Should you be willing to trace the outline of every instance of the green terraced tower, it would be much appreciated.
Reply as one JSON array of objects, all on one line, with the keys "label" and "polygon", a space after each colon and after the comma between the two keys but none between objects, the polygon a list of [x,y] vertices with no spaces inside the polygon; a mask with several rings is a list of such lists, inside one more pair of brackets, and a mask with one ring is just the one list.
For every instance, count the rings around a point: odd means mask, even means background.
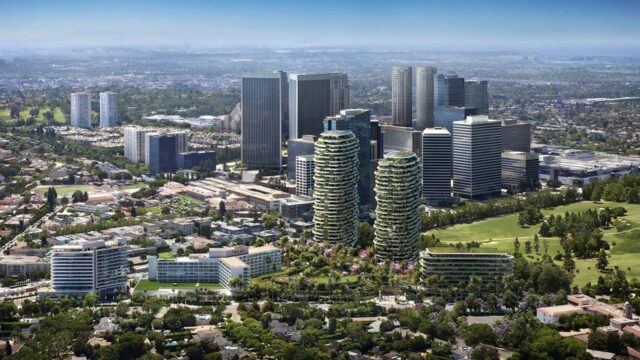
[{"label": "green terraced tower", "polygon": [[331,244],[340,244],[352,245],[356,240],[356,231],[358,208],[358,195],[357,191],[358,177],[358,152],[359,146],[358,141],[352,131],[337,130],[323,132],[315,145],[314,204],[314,227],[313,231],[315,240]]},{"label": "green terraced tower", "polygon": [[415,153],[404,151],[388,151],[379,163],[375,176],[375,189],[377,205],[375,225],[374,223],[375,236],[374,243],[376,260],[383,261],[400,262],[404,260],[415,261],[419,256],[421,172],[419,160]]}]

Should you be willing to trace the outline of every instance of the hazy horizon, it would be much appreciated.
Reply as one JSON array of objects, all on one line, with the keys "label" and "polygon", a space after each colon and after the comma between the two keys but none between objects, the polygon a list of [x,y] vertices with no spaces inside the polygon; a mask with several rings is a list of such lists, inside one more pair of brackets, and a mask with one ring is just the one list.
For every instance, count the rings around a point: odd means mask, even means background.
[{"label": "hazy horizon", "polygon": [[69,0],[54,2],[38,0],[26,0],[4,4],[5,16],[0,24],[0,51],[7,52],[34,49],[53,49],[107,47],[189,47],[194,48],[249,47],[280,48],[343,47],[445,51],[510,51],[558,54],[607,55],[640,55],[640,30],[636,18],[640,10],[640,1],[542,1],[532,2],[517,0],[506,2],[498,0],[480,1],[469,4],[459,0],[422,2],[410,0],[394,2],[353,0],[313,2],[247,0],[242,2],[224,1],[189,1],[187,5],[176,1],[159,0],[92,2]]}]

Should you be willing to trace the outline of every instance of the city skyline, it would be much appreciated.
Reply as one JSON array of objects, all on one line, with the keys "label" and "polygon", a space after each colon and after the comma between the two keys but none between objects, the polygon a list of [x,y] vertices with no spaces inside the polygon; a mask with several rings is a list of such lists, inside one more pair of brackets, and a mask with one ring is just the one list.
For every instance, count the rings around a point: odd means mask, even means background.
[{"label": "city skyline", "polygon": [[[37,0],[4,4],[7,16],[0,26],[0,51],[14,51],[19,49],[117,46],[130,47],[175,46],[204,47],[237,46],[284,47],[342,46],[351,47],[423,48],[432,50],[497,51],[507,50],[563,53],[638,55],[640,50],[634,16],[640,9],[640,3],[629,1],[608,2],[596,1],[545,1],[533,3],[522,1],[503,2],[485,1],[470,4],[460,1],[439,1],[424,3],[413,1],[364,3],[360,1],[310,3],[245,1],[241,5],[229,1],[215,2],[193,1],[179,6],[173,1],[153,1],[85,3],[69,0],[52,4]],[[361,15],[345,23],[338,14],[355,13]]]}]

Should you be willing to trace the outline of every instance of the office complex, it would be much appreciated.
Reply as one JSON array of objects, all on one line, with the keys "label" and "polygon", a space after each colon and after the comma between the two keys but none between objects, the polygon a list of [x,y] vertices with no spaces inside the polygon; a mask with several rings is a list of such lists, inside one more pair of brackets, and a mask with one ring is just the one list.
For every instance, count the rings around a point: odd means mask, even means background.
[{"label": "office complex", "polygon": [[434,127],[440,127],[445,128],[451,133],[453,133],[453,122],[463,120],[468,116],[477,115],[477,109],[468,109],[464,107],[448,106],[437,106],[435,110],[434,121]]},{"label": "office complex", "polygon": [[539,189],[539,158],[538,154],[529,152],[506,151],[502,153],[501,171],[502,173],[502,186],[515,192]]},{"label": "office complex", "polygon": [[453,170],[454,194],[471,199],[484,198],[500,194],[501,188],[501,128],[500,121],[490,119],[485,115],[469,116],[465,120],[453,122]]},{"label": "office complex", "polygon": [[510,150],[514,151],[529,152],[531,148],[531,123],[518,122],[517,120],[502,120],[501,136],[502,138],[502,150],[505,151]]},{"label": "office complex", "polygon": [[241,98],[242,113],[241,130],[241,152],[242,164],[248,168],[281,168],[281,152],[283,116],[282,109],[282,95],[283,81],[281,73],[275,73],[260,76],[242,77]]},{"label": "office complex", "polygon": [[435,76],[437,72],[436,67],[416,67],[416,128],[419,130],[434,127],[435,97]]},{"label": "office complex", "polygon": [[422,138],[422,195],[428,205],[435,206],[445,205],[451,202],[452,156],[452,137],[449,131],[444,128],[428,128],[423,131]]},{"label": "office complex", "polygon": [[371,185],[371,127],[370,110],[358,109],[341,110],[339,115],[328,117],[324,120],[324,131],[337,130],[348,130],[353,132],[358,142],[358,192],[360,212],[362,213],[366,212],[370,209]]},{"label": "office complex", "polygon": [[[498,292],[502,285],[502,279],[513,272],[513,257],[505,253],[464,252],[453,247],[444,247],[440,248],[428,248],[420,253],[422,276],[427,286],[427,294],[441,296],[445,294],[451,296],[465,296],[468,292],[469,278],[474,277],[480,278],[477,293]],[[453,288],[458,288],[459,294],[451,294]]]},{"label": "office complex", "polygon": [[271,245],[259,247],[253,247],[241,246],[233,247],[211,248],[207,254],[193,254],[187,257],[178,257],[174,259],[164,259],[153,256],[148,256],[149,268],[149,279],[153,281],[176,283],[186,282],[191,283],[219,283],[227,289],[231,288],[232,279],[238,277],[244,285],[248,285],[250,279],[261,275],[280,271],[282,265],[281,250]]},{"label": "office complex", "polygon": [[315,158],[314,193],[314,216],[313,220],[314,226],[313,232],[315,240],[331,244],[343,243],[351,246],[356,240],[356,230],[358,210],[358,196],[357,192],[358,178],[358,141],[352,131],[332,130],[323,133],[316,143]]},{"label": "office complex", "polygon": [[468,80],[464,82],[464,91],[465,103],[464,105],[466,108],[477,109],[477,115],[488,115],[489,108],[488,85],[486,80]]},{"label": "office complex", "polygon": [[437,74],[435,81],[435,106],[442,106],[465,107],[465,83],[464,78],[458,77],[458,75],[452,74]]},{"label": "office complex", "polygon": [[100,127],[111,127],[117,125],[117,94],[113,92],[101,92],[100,95]]},{"label": "office complex", "polygon": [[315,166],[314,155],[306,155],[302,156],[298,156],[296,159],[296,174],[295,178],[296,182],[296,195],[302,195],[309,196],[313,195],[314,181],[314,172]]},{"label": "office complex", "polygon": [[195,167],[199,167],[203,171],[215,171],[216,167],[216,151],[192,151],[186,152],[178,153],[176,159],[176,164],[178,169],[191,169]]},{"label": "office complex", "polygon": [[306,135],[319,136],[323,130],[323,119],[328,116],[335,115],[341,110],[349,107],[349,91],[347,75],[342,73],[327,73],[323,74],[289,74],[289,139],[296,139]]},{"label": "office complex", "polygon": [[383,139],[382,130],[378,120],[372,120],[370,125],[371,129],[371,138],[372,152],[371,159],[379,159],[383,157]]},{"label": "office complex", "polygon": [[288,179],[295,179],[296,175],[296,158],[299,156],[309,155],[313,155],[315,150],[315,141],[316,137],[312,135],[304,135],[300,138],[296,139],[290,139],[287,144],[287,175]]},{"label": "office complex", "polygon": [[383,159],[379,160],[375,175],[376,211],[376,219],[374,225],[375,236],[374,243],[376,260],[383,261],[400,262],[406,260],[412,261],[418,259],[420,232],[420,205],[421,177],[419,160],[415,153],[403,151],[392,151],[386,153]]},{"label": "office complex", "polygon": [[389,151],[404,151],[413,152],[420,156],[421,156],[421,150],[422,132],[409,127],[392,126],[388,125],[383,125],[381,126],[383,141],[383,149],[385,153]]},{"label": "office complex", "polygon": [[146,140],[146,134],[152,133],[156,130],[139,127],[125,127],[124,132],[124,153],[126,158],[135,163],[145,162]]},{"label": "office complex", "polygon": [[146,134],[145,143],[146,141],[146,162],[149,167],[149,171],[152,175],[156,175],[159,173],[174,173],[177,169],[177,137],[175,134],[162,133],[154,133]]},{"label": "office complex", "polygon": [[409,66],[394,66],[392,69],[392,125],[406,127],[412,127],[412,103],[413,99],[412,94],[412,68]]},{"label": "office complex", "polygon": [[71,93],[70,98],[70,120],[71,126],[85,128],[92,128],[91,117],[91,94],[88,92],[79,92],[77,93]]},{"label": "office complex", "polygon": [[51,290],[45,294],[55,296],[62,296],[66,295],[79,296],[92,292],[102,297],[108,297],[127,290],[128,263],[126,246],[109,246],[103,241],[93,241],[77,240],[65,245],[53,246],[51,254]]},{"label": "office complex", "polygon": [[280,89],[281,111],[281,122],[282,142],[286,141],[289,137],[289,85],[288,76],[287,72],[283,71],[274,72],[280,76]]}]

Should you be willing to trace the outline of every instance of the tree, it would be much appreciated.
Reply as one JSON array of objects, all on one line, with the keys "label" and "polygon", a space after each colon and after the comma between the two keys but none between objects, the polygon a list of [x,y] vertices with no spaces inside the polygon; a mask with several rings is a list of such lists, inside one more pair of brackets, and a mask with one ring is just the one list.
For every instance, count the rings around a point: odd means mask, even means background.
[{"label": "tree", "polygon": [[543,222],[541,225],[539,232],[541,236],[545,237],[549,237],[552,236],[549,225],[547,222]]},{"label": "tree", "polygon": [[84,201],[84,197],[83,193],[79,190],[77,190],[72,193],[72,202],[75,203]]},{"label": "tree", "polygon": [[57,196],[57,193],[54,187],[49,187],[47,191],[46,198],[47,196],[47,203],[49,207],[49,208],[53,210],[55,208]]},{"label": "tree", "polygon": [[360,248],[365,248],[369,247],[373,245],[373,241],[375,236],[373,228],[368,222],[360,222],[357,226],[357,241],[356,245]]},{"label": "tree", "polygon": [[628,197],[628,203],[633,204],[639,204],[640,202],[640,196],[636,187],[632,187],[629,192]]},{"label": "tree", "polygon": [[95,307],[97,303],[97,299],[98,301],[96,294],[92,293],[87,293],[89,294],[86,294],[83,300],[83,305],[86,307]]},{"label": "tree", "polygon": [[165,215],[169,215],[171,210],[170,207],[166,206],[164,206],[161,211],[162,214]]},{"label": "tree", "polygon": [[526,241],[525,242],[525,253],[527,254],[531,254],[532,249],[531,244],[532,243],[528,240]]},{"label": "tree", "polygon": [[226,213],[226,205],[224,201],[222,199],[219,204],[219,214],[220,218],[224,218],[224,217]]},{"label": "tree", "polygon": [[133,218],[137,217],[137,212],[136,208],[132,206],[130,211],[131,217],[135,217]]},{"label": "tree", "polygon": [[129,332],[121,335],[118,340],[116,347],[118,352],[119,359],[128,360],[135,359],[144,355],[146,351],[144,342],[144,338],[140,335],[133,333]]},{"label": "tree", "polygon": [[596,268],[602,272],[604,272],[609,264],[608,261],[607,255],[604,249],[600,249],[600,250],[597,257]]},{"label": "tree", "polygon": [[538,234],[534,234],[534,240],[533,238],[534,244],[534,249],[536,254],[539,254],[539,241]]},{"label": "tree", "polygon": [[543,239],[543,250],[545,255],[547,255],[548,254],[549,244],[547,239]]},{"label": "tree", "polygon": [[520,247],[520,243],[517,237],[516,237],[514,241],[514,254],[519,254]]},{"label": "tree", "polygon": [[571,250],[565,250],[564,256],[563,267],[567,272],[572,273],[575,269],[576,265],[571,254]]},{"label": "tree", "polygon": [[240,276],[236,276],[229,281],[229,286],[233,288],[241,288],[244,284],[241,277]]},{"label": "tree", "polygon": [[497,336],[492,329],[488,324],[471,324],[465,328],[462,332],[462,337],[468,346],[475,347],[480,344],[496,345],[497,340]]},{"label": "tree", "polygon": [[12,355],[12,347],[10,341],[10,339],[6,339],[5,344],[5,351],[4,351],[6,356],[8,356]]},{"label": "tree", "polygon": [[475,349],[471,354],[471,360],[500,360],[500,354],[495,348],[490,346],[481,345]]}]

